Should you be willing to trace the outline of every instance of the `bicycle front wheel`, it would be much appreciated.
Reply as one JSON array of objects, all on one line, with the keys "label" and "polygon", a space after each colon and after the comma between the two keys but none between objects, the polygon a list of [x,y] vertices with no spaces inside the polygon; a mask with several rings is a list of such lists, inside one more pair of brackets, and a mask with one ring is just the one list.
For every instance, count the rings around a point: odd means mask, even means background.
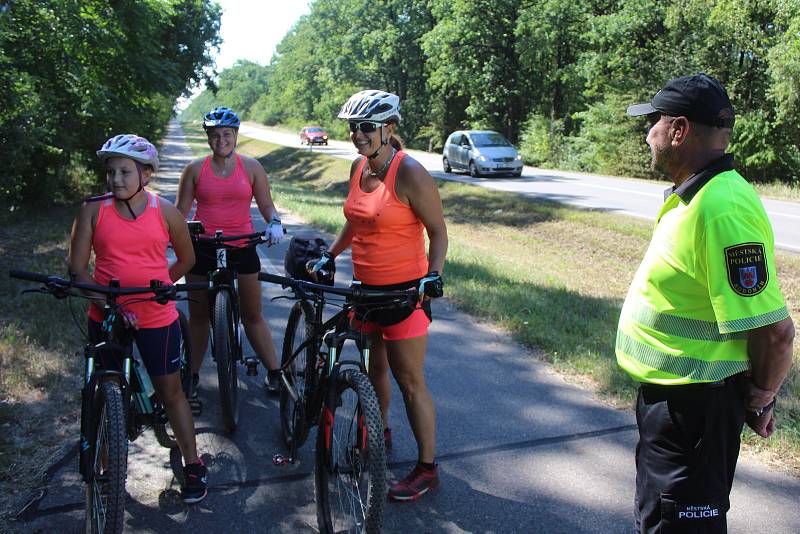
[{"label": "bicycle front wheel", "polygon": [[298,300],[293,307],[290,313],[283,341],[281,366],[285,368],[284,372],[289,386],[293,390],[294,396],[287,390],[286,384],[282,384],[280,395],[280,417],[282,433],[286,446],[291,450],[301,447],[308,437],[309,426],[306,416],[306,401],[308,393],[316,386],[316,344],[311,342],[292,359],[292,357],[302,344],[307,342],[313,335],[313,310],[309,304]]},{"label": "bicycle front wheel", "polygon": [[239,411],[238,392],[237,363],[235,349],[233,317],[230,292],[225,291],[219,291],[215,299],[213,321],[213,342],[214,358],[216,362],[218,378],[218,383],[224,426],[228,432],[233,432],[237,428]]},{"label": "bicycle front wheel", "polygon": [[85,514],[86,532],[91,534],[110,533],[121,533],[123,529],[125,498],[125,483],[127,472],[127,439],[122,396],[118,383],[111,381],[102,381],[97,389],[95,405],[97,409],[95,417],[96,425],[94,437],[94,452],[92,460],[92,471],[90,479],[86,486],[86,507]]},{"label": "bicycle front wheel", "polygon": [[334,406],[324,406],[318,434],[315,455],[315,484],[318,526],[321,533],[377,533],[381,530],[387,493],[386,460],[382,429],[382,419],[376,394],[367,377],[359,371],[348,368],[338,376],[337,397]]}]

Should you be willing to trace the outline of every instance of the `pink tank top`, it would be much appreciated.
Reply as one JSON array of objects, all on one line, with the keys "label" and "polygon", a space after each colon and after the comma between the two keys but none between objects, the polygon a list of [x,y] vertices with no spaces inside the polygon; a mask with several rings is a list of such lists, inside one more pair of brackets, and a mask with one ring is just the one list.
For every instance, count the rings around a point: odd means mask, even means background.
[{"label": "pink tank top", "polygon": [[[92,246],[96,257],[93,278],[98,285],[107,285],[112,278],[118,279],[121,287],[148,287],[152,279],[160,280],[167,284],[171,283],[166,252],[169,241],[169,232],[163,219],[157,195],[146,192],[148,201],[144,212],[134,220],[125,219],[118,212],[112,199],[104,200],[100,206],[92,238]],[[154,302],[133,303],[125,307],[137,314],[139,328],[157,328],[166,326],[177,320],[178,314],[174,302],[170,301],[165,306]],[[95,306],[89,305],[89,316],[92,320],[102,322],[104,313]],[[119,297],[117,302],[122,303],[149,295]]]},{"label": "pink tank top", "polygon": [[[254,229],[250,213],[250,207],[253,196],[253,190],[246,170],[238,154],[235,154],[236,160],[236,166],[231,176],[224,178],[216,176],[211,165],[211,156],[206,157],[195,185],[195,197],[198,205],[193,219],[202,222],[206,232],[205,236],[213,236],[216,230],[222,230],[224,235],[239,235],[253,233]],[[234,242],[230,244],[237,246],[243,244]]]},{"label": "pink tank top", "polygon": [[427,273],[428,264],[423,233],[424,226],[410,207],[399,200],[395,191],[397,171],[405,153],[400,151],[395,156],[382,183],[373,191],[368,193],[363,191],[360,184],[366,157],[361,161],[350,181],[349,193],[344,205],[344,214],[353,232],[351,244],[354,278],[370,285],[390,285],[422,277]]}]

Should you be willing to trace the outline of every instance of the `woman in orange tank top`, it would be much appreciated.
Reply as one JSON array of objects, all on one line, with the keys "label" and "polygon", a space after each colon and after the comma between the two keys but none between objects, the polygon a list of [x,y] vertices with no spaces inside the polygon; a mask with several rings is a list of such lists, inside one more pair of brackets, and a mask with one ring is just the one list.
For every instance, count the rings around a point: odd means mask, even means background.
[{"label": "woman in orange tank top", "polygon": [[[367,287],[400,288],[424,285],[425,297],[416,310],[394,311],[378,317],[371,313],[367,321],[356,313],[352,323],[370,334],[372,345],[369,374],[378,395],[384,422],[384,435],[387,448],[391,448],[391,432],[388,426],[388,412],[391,395],[390,369],[403,395],[407,415],[418,446],[418,463],[411,473],[390,488],[389,499],[396,501],[412,501],[439,485],[438,469],[435,463],[435,408],[424,378],[424,367],[428,326],[431,320],[429,299],[442,296],[442,273],[448,241],[442,206],[436,184],[424,167],[403,152],[400,142],[393,134],[400,120],[399,97],[383,91],[368,90],[354,94],[342,108],[338,117],[349,121],[352,141],[361,156],[351,166],[350,189],[344,208],[347,221],[325,257],[314,267],[317,271],[351,245],[354,276]],[[430,244],[426,256],[423,231],[427,232]]]},{"label": "woman in orange tank top", "polygon": [[[184,216],[188,216],[196,200],[197,208],[193,219],[200,220],[210,236],[218,229],[225,235],[243,235],[254,231],[249,207],[253,198],[267,225],[269,243],[279,243],[284,233],[281,221],[272,199],[267,175],[261,164],[253,158],[235,153],[240,122],[237,114],[228,108],[217,107],[205,115],[203,124],[212,155],[194,160],[187,165],[180,178],[176,204]],[[279,392],[278,357],[269,329],[262,315],[261,285],[257,277],[261,267],[256,248],[243,248],[228,253],[228,263],[237,269],[241,315],[245,333],[254,351],[267,370],[264,383],[270,393]],[[209,339],[209,306],[206,295],[198,295],[189,303],[192,344],[192,367],[196,386]],[[216,268],[215,258],[198,255],[197,263],[187,276],[189,282],[206,281],[208,272]]]},{"label": "woman in orange tank top", "polygon": [[[194,264],[195,258],[186,223],[180,212],[168,201],[150,193],[144,187],[158,167],[158,155],[154,146],[145,139],[131,133],[110,138],[96,154],[105,162],[109,194],[88,200],[81,208],[73,224],[69,258],[69,270],[77,282],[105,284],[112,278],[119,279],[122,287],[147,287],[151,278],[170,283],[182,278]],[[197,453],[192,412],[180,384],[180,331],[177,312],[173,303],[163,306],[153,301],[127,305],[127,322],[136,328],[135,339],[141,356],[155,389],[163,403],[184,459],[184,481],[180,491],[185,503],[196,503],[206,497],[206,469]],[[102,317],[102,301],[92,300],[89,313],[89,332],[92,339],[99,339]],[[166,247],[171,241],[177,260],[168,266]],[[95,254],[94,274],[89,273],[89,263],[92,250]],[[105,361],[102,351],[97,355],[101,365],[114,365]]]}]

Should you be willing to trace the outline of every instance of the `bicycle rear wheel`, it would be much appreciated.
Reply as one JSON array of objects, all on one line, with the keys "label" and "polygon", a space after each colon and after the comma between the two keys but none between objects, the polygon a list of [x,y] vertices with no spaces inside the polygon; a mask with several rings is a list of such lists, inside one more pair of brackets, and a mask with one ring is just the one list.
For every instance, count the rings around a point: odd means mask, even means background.
[{"label": "bicycle rear wheel", "polygon": [[[297,397],[296,402],[283,383],[280,393],[280,420],[284,442],[289,449],[298,448],[303,445],[308,436],[309,426],[306,416],[307,411],[306,402],[307,395],[316,385],[316,359],[317,345],[312,342],[294,358],[285,370],[286,378]],[[307,303],[298,300],[293,307],[289,316],[283,342],[281,366],[286,365],[300,346],[313,336],[313,308]]]},{"label": "bicycle rear wheel", "polygon": [[214,358],[216,362],[218,378],[218,383],[224,426],[228,432],[233,432],[237,428],[239,412],[237,366],[234,337],[237,333],[233,331],[233,318],[230,293],[226,291],[219,291],[215,299],[213,321],[213,342]]},{"label": "bicycle rear wheel", "polygon": [[[180,377],[182,390],[188,399],[190,395],[192,383],[191,363],[191,342],[188,321],[184,313],[178,309],[179,317],[178,316],[181,335],[181,339],[180,354],[181,358]],[[170,449],[177,447],[178,445],[169,421],[163,412],[153,424],[153,430],[159,444],[163,447]],[[156,395],[151,400],[156,402],[160,402]]]},{"label": "bicycle rear wheel", "polygon": [[181,359],[181,368],[180,373],[182,389],[187,398],[190,396],[192,382],[191,359],[192,348],[191,343],[191,337],[188,319],[182,310],[178,310],[179,317],[179,324],[181,335],[181,345],[180,349]]},{"label": "bicycle rear wheel", "polygon": [[97,424],[94,436],[94,452],[91,460],[92,470],[90,480],[86,485],[86,499],[85,520],[86,532],[91,534],[110,533],[121,533],[123,529],[125,498],[125,483],[127,471],[127,440],[122,396],[118,383],[111,381],[102,381],[97,389],[95,405],[97,409],[95,420]]},{"label": "bicycle rear wheel", "polygon": [[380,409],[374,389],[366,376],[358,370],[348,369],[339,374],[337,389],[337,400],[334,406],[324,406],[315,454],[315,484],[318,526],[321,533],[377,533],[381,530],[387,493],[386,464]]}]

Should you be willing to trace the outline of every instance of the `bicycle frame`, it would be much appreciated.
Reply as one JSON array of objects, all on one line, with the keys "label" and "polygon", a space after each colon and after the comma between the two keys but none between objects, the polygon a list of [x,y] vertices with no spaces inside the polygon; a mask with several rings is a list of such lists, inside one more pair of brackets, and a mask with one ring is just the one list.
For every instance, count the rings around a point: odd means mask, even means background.
[{"label": "bicycle frame", "polygon": [[[134,332],[128,327],[115,328],[115,324],[119,321],[117,301],[119,296],[152,293],[156,296],[148,300],[156,300],[160,302],[177,299],[177,291],[185,289],[206,289],[205,284],[185,284],[181,286],[164,286],[160,281],[154,280],[149,288],[120,288],[118,280],[111,280],[109,286],[101,286],[94,284],[85,284],[50,276],[20,271],[9,271],[12,277],[43,283],[43,289],[26,291],[49,293],[59,297],[80,296],[70,292],[71,288],[105,293],[104,319],[101,325],[102,340],[95,343],[89,342],[84,347],[84,373],[81,391],[81,423],[79,447],[79,470],[84,481],[90,483],[93,478],[90,466],[96,436],[93,434],[98,424],[94,419],[96,395],[101,381],[112,380],[118,383],[122,396],[123,415],[128,441],[134,441],[141,433],[141,427],[145,424],[154,425],[155,420],[141,420],[138,415],[149,418],[162,416],[161,407],[153,404],[134,365],[141,367],[142,376],[146,375],[146,369],[135,359],[133,351]],[[97,354],[99,350],[110,351],[112,355],[120,360],[119,369],[98,369],[97,364]]]},{"label": "bicycle frame", "polygon": [[[214,319],[213,313],[216,296],[220,291],[228,291],[231,298],[233,323],[230,330],[233,335],[235,351],[234,357],[238,361],[242,361],[243,355],[241,335],[242,329],[238,293],[238,277],[236,271],[228,267],[227,251],[230,246],[225,243],[244,239],[250,247],[263,242],[264,232],[258,232],[236,236],[223,236],[221,229],[216,231],[213,238],[199,236],[204,232],[203,226],[196,221],[190,221],[190,231],[193,240],[198,248],[214,249],[216,264],[216,269],[207,273],[210,284],[208,295],[209,312],[212,328]],[[213,348],[214,339],[211,335],[212,357],[214,353]]]},{"label": "bicycle frame", "polygon": [[[288,359],[281,366],[283,385],[294,402],[302,402],[308,408],[305,412],[306,425],[311,426],[316,425],[325,405],[333,406],[336,400],[338,377],[342,367],[357,367],[363,374],[368,375],[370,359],[371,342],[369,336],[352,328],[350,324],[350,313],[362,298],[367,296],[384,297],[400,300],[392,305],[398,305],[416,298],[416,290],[402,291],[375,291],[363,289],[357,283],[350,289],[339,288],[263,273],[259,273],[259,280],[291,287],[295,294],[295,300],[308,302],[313,310],[313,333],[296,348]],[[313,389],[306,388],[302,400],[285,374],[297,357],[311,345],[316,350],[314,365],[315,370],[323,366],[323,372],[312,379],[315,383]],[[323,313],[326,303],[325,293],[331,293],[347,297],[342,309],[327,321],[323,321]],[[342,347],[347,340],[353,340],[358,348],[359,360],[341,360]],[[294,443],[289,456],[294,457],[297,451]],[[312,366],[306,361],[306,371]]]},{"label": "bicycle frame", "polygon": [[[240,318],[238,294],[238,280],[237,273],[233,270],[228,268],[227,257],[227,248],[223,247],[216,250],[216,260],[217,266],[216,270],[210,272],[208,276],[211,286],[208,293],[209,316],[213,328],[214,314],[214,304],[217,294],[221,291],[225,291],[229,292],[231,300],[231,312],[233,324],[229,325],[232,333],[234,333],[233,340],[235,351],[234,358],[238,361],[242,360],[241,332],[242,326]],[[213,336],[210,336],[212,347],[212,357],[214,353],[213,346],[215,340]],[[218,231],[218,236],[222,235]]]}]

